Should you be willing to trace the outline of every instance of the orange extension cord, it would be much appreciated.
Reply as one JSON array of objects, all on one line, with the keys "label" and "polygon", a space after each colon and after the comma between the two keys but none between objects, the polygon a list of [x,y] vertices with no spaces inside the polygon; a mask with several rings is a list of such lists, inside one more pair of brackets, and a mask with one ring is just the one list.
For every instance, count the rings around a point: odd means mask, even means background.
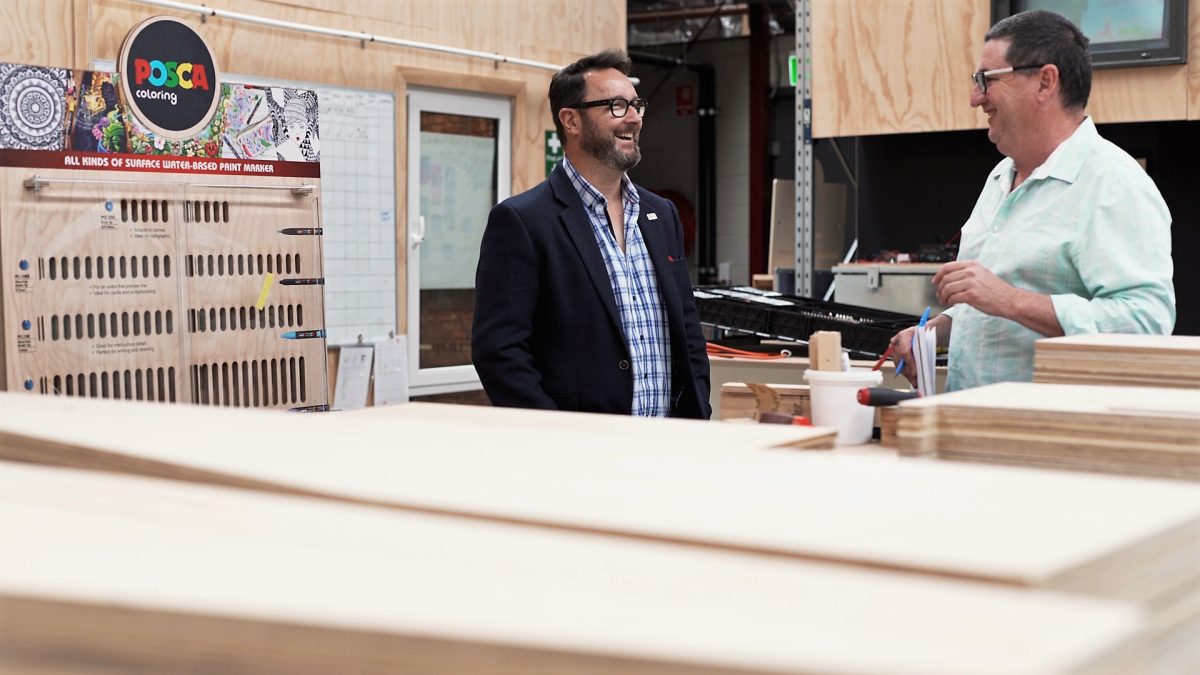
[{"label": "orange extension cord", "polygon": [[710,357],[733,358],[742,358],[758,360],[775,360],[785,358],[792,356],[791,352],[787,350],[782,350],[778,353],[765,353],[748,351],[725,346],[710,342],[706,342],[707,353]]}]

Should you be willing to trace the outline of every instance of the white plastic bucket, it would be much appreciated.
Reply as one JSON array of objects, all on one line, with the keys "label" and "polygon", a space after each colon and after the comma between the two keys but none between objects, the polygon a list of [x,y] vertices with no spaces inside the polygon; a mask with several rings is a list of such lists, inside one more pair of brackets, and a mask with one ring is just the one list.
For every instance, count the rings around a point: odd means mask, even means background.
[{"label": "white plastic bucket", "polygon": [[810,387],[812,422],[817,426],[837,428],[837,445],[855,445],[868,442],[871,437],[875,411],[873,407],[861,405],[857,400],[857,393],[860,388],[878,386],[882,380],[882,372],[865,369],[853,369],[849,371],[821,371],[810,369],[803,374]]}]

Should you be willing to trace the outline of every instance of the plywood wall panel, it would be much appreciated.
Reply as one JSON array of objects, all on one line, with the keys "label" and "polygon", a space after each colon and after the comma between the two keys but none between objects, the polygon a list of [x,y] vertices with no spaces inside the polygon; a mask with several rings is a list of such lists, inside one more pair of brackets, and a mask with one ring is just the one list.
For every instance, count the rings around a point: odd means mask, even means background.
[{"label": "plywood wall panel", "polygon": [[74,0],[47,0],[43,2],[21,1],[17,2],[7,1],[0,4],[0,61],[63,66],[73,64],[74,52],[74,43],[72,34],[75,18]]},{"label": "plywood wall panel", "polygon": [[1187,117],[1187,66],[1153,66],[1145,67],[1095,70],[1093,77],[1093,88],[1087,111],[1097,123],[1108,123],[1182,120]]},{"label": "plywood wall panel", "polygon": [[976,128],[983,125],[983,117],[969,107],[970,85],[969,74],[973,71],[988,23],[987,1],[935,0],[893,0],[886,3],[867,3],[848,0],[817,0],[813,6],[812,18],[814,135],[820,137]]},{"label": "plywood wall panel", "polygon": [[1187,120],[1200,120],[1200,0],[1190,0],[1188,22],[1189,30],[1188,53],[1193,57],[1189,59],[1188,68],[1188,109]]},{"label": "plywood wall panel", "polygon": [[[812,21],[814,136],[823,137],[956,130],[986,127],[984,116],[969,106],[970,84],[966,77],[974,70],[990,20],[990,0],[891,0],[885,3],[867,3],[850,0],[813,0]],[[1200,119],[1200,0],[1189,0],[1189,65],[1097,70],[1088,111],[1100,123]]]}]

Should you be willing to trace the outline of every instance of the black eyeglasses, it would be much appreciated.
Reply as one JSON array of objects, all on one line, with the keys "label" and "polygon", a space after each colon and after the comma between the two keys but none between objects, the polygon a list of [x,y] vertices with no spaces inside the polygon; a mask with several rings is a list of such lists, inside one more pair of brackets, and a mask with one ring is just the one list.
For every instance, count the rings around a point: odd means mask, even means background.
[{"label": "black eyeglasses", "polygon": [[631,106],[640,116],[644,115],[648,102],[646,99],[640,97],[629,100],[620,97],[607,99],[591,101],[564,107],[578,109],[607,106],[613,117],[620,118],[625,117]]},{"label": "black eyeglasses", "polygon": [[970,76],[975,86],[979,88],[983,94],[987,95],[988,82],[997,75],[1023,70],[1032,69],[1039,69],[1048,64],[1029,64],[1031,65],[1016,66],[976,72]]}]

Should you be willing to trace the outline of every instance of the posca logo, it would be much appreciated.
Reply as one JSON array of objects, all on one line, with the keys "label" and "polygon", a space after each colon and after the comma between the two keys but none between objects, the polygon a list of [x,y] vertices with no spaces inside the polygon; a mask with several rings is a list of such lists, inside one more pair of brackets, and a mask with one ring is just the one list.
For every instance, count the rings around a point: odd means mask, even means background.
[{"label": "posca logo", "polygon": [[[134,84],[139,87],[148,82],[152,86],[164,88],[169,90],[178,87],[184,89],[198,88],[205,90],[209,89],[206,70],[203,64],[181,63],[174,61],[149,60],[138,58],[134,60]],[[177,101],[174,97],[173,92],[167,92],[172,94],[172,105],[177,105]]]},{"label": "posca logo", "polygon": [[190,138],[205,128],[215,112],[219,97],[218,73],[214,57],[204,40],[185,23],[170,17],[153,17],[136,26],[125,39],[118,64],[121,84],[129,108],[138,119],[157,134],[172,139]]}]

